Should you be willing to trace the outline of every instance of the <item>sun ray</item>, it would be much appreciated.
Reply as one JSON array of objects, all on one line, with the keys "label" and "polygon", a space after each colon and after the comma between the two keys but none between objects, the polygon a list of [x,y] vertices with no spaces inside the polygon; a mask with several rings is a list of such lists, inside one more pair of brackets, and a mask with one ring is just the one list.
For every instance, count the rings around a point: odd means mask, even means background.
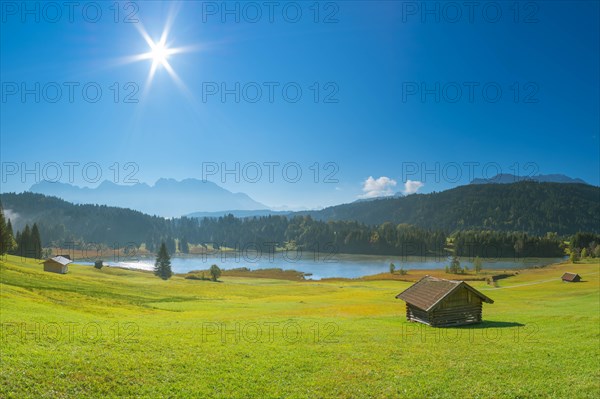
[{"label": "sun ray", "polygon": [[163,31],[161,35],[160,42],[165,43],[171,30],[172,26],[174,22],[175,18],[179,12],[180,4],[178,3],[172,3],[172,5],[169,10],[167,16],[167,17]]},{"label": "sun ray", "polygon": [[168,62],[163,65],[168,73],[179,88],[181,90],[187,95],[191,95],[191,94],[181,79],[171,66]]}]

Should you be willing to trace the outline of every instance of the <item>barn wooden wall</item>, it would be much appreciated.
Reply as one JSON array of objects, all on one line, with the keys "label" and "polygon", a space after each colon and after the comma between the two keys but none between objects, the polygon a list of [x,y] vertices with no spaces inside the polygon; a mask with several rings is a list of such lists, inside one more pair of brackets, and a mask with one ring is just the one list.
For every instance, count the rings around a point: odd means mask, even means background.
[{"label": "barn wooden wall", "polygon": [[452,326],[476,323],[481,322],[482,318],[482,303],[481,299],[466,288],[462,288],[446,298],[433,310],[429,312],[419,309],[411,305],[407,304],[407,320],[419,322],[435,326]]}]

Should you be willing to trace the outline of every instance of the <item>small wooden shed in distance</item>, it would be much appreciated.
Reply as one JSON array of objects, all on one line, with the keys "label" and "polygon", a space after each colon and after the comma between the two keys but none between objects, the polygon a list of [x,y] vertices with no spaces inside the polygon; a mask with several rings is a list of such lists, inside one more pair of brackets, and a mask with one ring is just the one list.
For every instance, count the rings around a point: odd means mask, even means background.
[{"label": "small wooden shed in distance", "polygon": [[395,297],[406,301],[406,314],[407,320],[421,323],[436,327],[446,327],[478,323],[482,321],[482,302],[493,304],[493,300],[478,291],[463,281],[446,280],[429,276],[426,276]]},{"label": "small wooden shed in distance", "polygon": [[73,262],[69,259],[62,256],[57,256],[48,259],[43,262],[44,266],[44,271],[48,272],[52,272],[62,274],[66,274],[68,271],[68,264]]},{"label": "small wooden shed in distance", "polygon": [[579,274],[567,272],[563,274],[563,275],[561,278],[563,282],[579,282],[581,281],[581,277]]}]

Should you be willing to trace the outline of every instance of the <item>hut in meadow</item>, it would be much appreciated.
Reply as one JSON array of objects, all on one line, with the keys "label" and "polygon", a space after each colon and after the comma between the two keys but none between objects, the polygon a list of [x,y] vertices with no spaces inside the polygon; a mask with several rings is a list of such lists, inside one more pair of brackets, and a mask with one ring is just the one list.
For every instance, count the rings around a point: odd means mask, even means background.
[{"label": "hut in meadow", "polygon": [[581,277],[579,274],[567,272],[563,274],[561,278],[563,282],[579,282],[581,281]]},{"label": "hut in meadow", "polygon": [[72,263],[71,259],[61,256],[55,256],[44,261],[43,263],[44,267],[44,271],[62,274],[66,274],[68,271],[68,264]]},{"label": "hut in meadow", "polygon": [[493,304],[493,300],[478,291],[463,281],[446,280],[429,276],[426,276],[395,297],[406,302],[406,314],[407,320],[421,323],[436,327],[454,326],[478,323],[482,321],[482,302]]}]

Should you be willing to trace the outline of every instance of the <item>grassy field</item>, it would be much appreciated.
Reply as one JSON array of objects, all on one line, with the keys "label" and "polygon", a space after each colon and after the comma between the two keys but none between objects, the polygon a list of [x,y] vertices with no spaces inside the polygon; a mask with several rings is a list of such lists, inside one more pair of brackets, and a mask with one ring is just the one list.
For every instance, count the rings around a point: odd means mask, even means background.
[{"label": "grassy field", "polygon": [[[483,307],[485,323],[469,328],[436,329],[406,322],[404,304],[393,297],[412,283],[390,280],[308,282],[257,278],[223,276],[220,283],[185,279],[179,276],[165,282],[148,273],[109,268],[98,270],[88,266],[71,265],[69,275],[45,274],[37,262],[9,256],[0,263],[1,337],[0,398],[127,397],[346,398],[450,397],[477,398],[600,398],[600,279],[598,262],[567,264],[523,271],[516,276],[499,281],[496,288],[479,281],[470,283],[496,301]],[[581,283],[562,283],[559,278],[564,271],[580,272],[585,281]]]}]

